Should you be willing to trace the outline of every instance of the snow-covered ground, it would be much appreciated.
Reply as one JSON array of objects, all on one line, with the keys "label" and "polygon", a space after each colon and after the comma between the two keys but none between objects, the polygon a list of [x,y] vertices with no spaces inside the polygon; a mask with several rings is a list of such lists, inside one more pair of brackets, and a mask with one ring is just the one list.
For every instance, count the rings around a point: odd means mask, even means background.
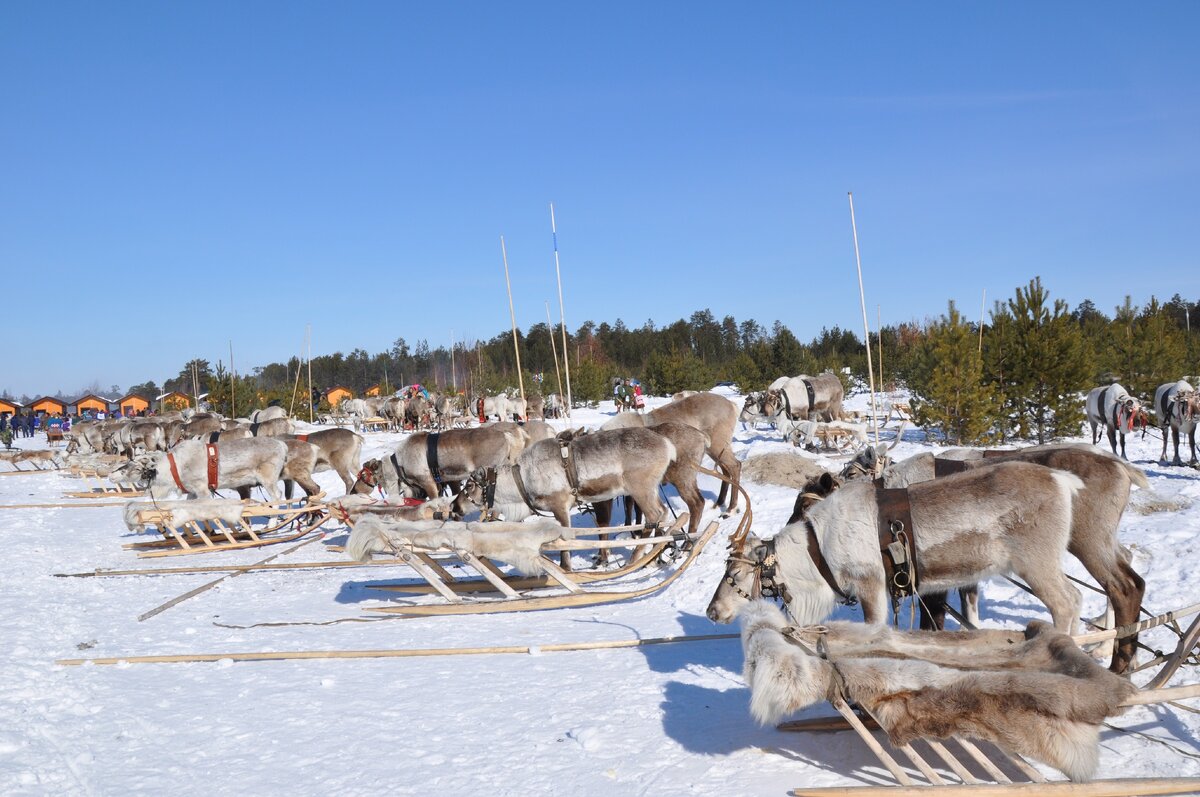
[{"label": "snow-covered ground", "polygon": [[[791,734],[756,726],[749,714],[737,639],[600,651],[419,658],[59,667],[60,658],[251,651],[447,648],[614,640],[730,632],[708,621],[703,612],[722,574],[726,536],[739,518],[723,520],[720,535],[681,579],[658,595],[624,604],[528,613],[397,620],[363,611],[390,599],[367,585],[403,574],[380,567],[245,573],[140,623],[137,616],[218,576],[212,574],[81,578],[54,576],[106,568],[252,563],[287,547],[142,561],[120,546],[130,540],[118,506],[96,507],[74,500],[69,508],[0,510],[0,674],[0,794],[271,794],[570,795],[582,797],[643,794],[780,795],[797,786],[850,785],[884,781],[870,753],[849,734]],[[1158,441],[1152,437],[1129,440],[1130,455],[1151,476],[1151,496],[1136,491],[1120,531],[1148,585],[1146,607],[1157,613],[1199,600],[1200,472],[1157,465]],[[1112,729],[1103,732],[1100,777],[1200,774],[1200,716],[1164,707],[1133,708],[1113,724],[1168,740],[1170,748]],[[982,610],[986,625],[1012,627],[1049,614],[1035,600],[1003,581],[984,585]],[[0,477],[0,504],[53,503],[78,482],[54,473]],[[791,511],[793,491],[747,482],[759,535],[774,535]],[[343,560],[345,555],[321,550],[344,540],[344,528],[330,525],[326,536],[279,561]],[[772,431],[739,430],[738,457],[786,447]],[[894,455],[904,457],[930,448],[911,427]],[[397,442],[399,435],[370,434],[364,455],[375,456]],[[613,413],[608,402],[596,410],[576,412],[575,422],[597,425]],[[1173,648],[1171,635],[1159,630],[1144,637],[1154,646]],[[334,496],[343,491],[337,476],[327,473],[317,479]],[[1103,600],[1087,592],[1085,614],[1100,614]],[[1194,680],[1199,673],[1184,669],[1176,681]],[[1069,572],[1085,575],[1072,559]]]}]

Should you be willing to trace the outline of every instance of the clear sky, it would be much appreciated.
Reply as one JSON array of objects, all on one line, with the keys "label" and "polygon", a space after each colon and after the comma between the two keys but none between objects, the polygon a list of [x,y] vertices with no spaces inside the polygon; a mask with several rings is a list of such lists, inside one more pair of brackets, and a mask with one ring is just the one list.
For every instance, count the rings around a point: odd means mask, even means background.
[{"label": "clear sky", "polygon": [[226,359],[231,338],[240,370],[296,354],[311,322],[314,353],[387,349],[396,337],[440,343],[497,334],[509,325],[499,241],[505,235],[520,326],[545,321],[544,301],[555,299],[548,203],[555,202],[569,327],[584,320],[667,323],[699,309],[788,325],[804,340],[829,325],[862,329],[846,195],[854,191],[871,320],[879,303],[885,323],[937,315],[953,297],[973,319],[985,288],[990,302],[1040,274],[1053,295],[1075,303],[1089,297],[1109,313],[1124,295],[1200,298],[1200,46],[1200,3],[748,3],[22,2],[0,4],[0,268],[7,343],[0,358],[0,387],[30,394],[171,377],[189,358]]}]

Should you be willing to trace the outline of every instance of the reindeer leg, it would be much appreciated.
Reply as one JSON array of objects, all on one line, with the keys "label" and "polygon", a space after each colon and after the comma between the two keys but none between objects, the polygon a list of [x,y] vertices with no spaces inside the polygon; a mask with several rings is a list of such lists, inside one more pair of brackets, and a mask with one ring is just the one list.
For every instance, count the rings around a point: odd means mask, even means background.
[{"label": "reindeer leg", "polygon": [[[1182,461],[1179,452],[1180,436],[1178,427],[1171,426],[1172,439],[1174,446],[1174,458],[1172,464],[1176,466],[1182,466]],[[1162,459],[1165,461],[1166,441],[1166,435],[1164,432],[1164,455]]]},{"label": "reindeer leg", "polygon": [[975,584],[967,587],[960,587],[959,590],[961,609],[963,616],[971,626],[978,628],[980,625],[979,608],[979,585]]},{"label": "reindeer leg", "polygon": [[1112,449],[1112,452],[1115,456],[1117,452],[1117,437],[1116,430],[1111,427],[1106,427],[1106,433]]},{"label": "reindeer leg", "polygon": [[[568,511],[565,507],[553,509],[554,517],[559,524],[567,529],[571,526]],[[570,552],[565,550],[560,552],[560,565],[563,570],[568,572],[572,570]]]},{"label": "reindeer leg", "polygon": [[920,607],[920,621],[919,626],[921,630],[944,630],[948,592],[928,593],[921,596]]}]

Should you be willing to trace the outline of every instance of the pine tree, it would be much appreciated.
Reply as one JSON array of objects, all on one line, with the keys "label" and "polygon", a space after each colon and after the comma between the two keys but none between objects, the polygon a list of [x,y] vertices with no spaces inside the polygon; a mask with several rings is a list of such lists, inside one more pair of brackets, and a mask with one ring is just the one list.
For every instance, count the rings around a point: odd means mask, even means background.
[{"label": "pine tree", "polygon": [[979,353],[977,336],[972,328],[964,322],[954,303],[950,301],[947,314],[928,329],[928,340],[932,366],[928,379],[913,406],[918,423],[939,428],[947,442],[959,445],[981,443],[990,439],[996,407],[994,391],[983,379],[982,359]]},{"label": "pine tree", "polygon": [[1005,405],[1017,424],[1017,432],[1023,436],[1034,436],[1040,445],[1053,438],[1077,433],[1083,420],[1083,409],[1080,393],[1088,384],[1092,368],[1088,362],[1080,331],[1062,300],[1056,300],[1050,309],[1048,293],[1041,284],[1040,277],[1033,279],[1025,289],[1018,288],[1015,298],[1008,301],[1008,312],[1012,315],[1011,345],[1013,350],[1006,379]]},{"label": "pine tree", "polygon": [[1187,342],[1185,335],[1154,297],[1140,313],[1133,307],[1130,298],[1126,297],[1125,303],[1119,307],[1109,327],[1109,348],[1103,363],[1131,394],[1146,399],[1151,399],[1158,385],[1180,379],[1188,369]]}]

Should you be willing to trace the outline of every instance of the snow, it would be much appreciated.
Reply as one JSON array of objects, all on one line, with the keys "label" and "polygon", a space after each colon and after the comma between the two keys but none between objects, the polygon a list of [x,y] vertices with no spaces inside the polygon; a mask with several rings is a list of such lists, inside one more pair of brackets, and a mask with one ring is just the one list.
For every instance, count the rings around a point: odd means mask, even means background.
[{"label": "snow", "polygon": [[[723,520],[720,535],[677,582],[650,598],[612,605],[530,613],[403,619],[363,611],[390,599],[369,585],[401,574],[384,567],[246,573],[138,623],[137,616],[222,574],[68,578],[54,576],[96,569],[255,563],[293,545],[162,560],[138,560],[120,546],[136,538],[123,527],[121,506],[95,507],[60,497],[79,482],[53,473],[0,477],[0,504],[65,502],[68,508],[0,510],[0,608],[4,618],[0,665],[0,794],[133,794],[566,794],[588,797],[634,794],[783,794],[795,787],[888,782],[868,750],[849,734],[788,734],[755,725],[748,713],[739,642],[733,639],[578,652],[545,651],[556,643],[730,633],[707,619],[703,612],[723,572],[724,539],[740,516]],[[1156,464],[1160,443],[1152,436],[1129,440],[1130,457],[1148,470],[1152,490],[1137,492],[1120,530],[1148,584],[1146,606],[1155,613],[1197,602],[1200,473]],[[458,648],[506,645],[527,647],[524,654],[383,658],[65,667],[53,663],[61,658],[254,651]],[[1132,734],[1103,731],[1100,777],[1200,775],[1200,761]],[[1113,722],[1190,751],[1200,738],[1200,717],[1166,707],[1138,707]],[[1017,627],[1048,614],[1037,601],[1004,581],[983,585],[982,614],[989,627]],[[758,535],[774,535],[791,511],[793,491],[749,483]],[[332,525],[326,538],[279,558],[283,562],[344,561],[345,555],[322,550],[345,539],[345,529]],[[737,456],[788,448],[772,430],[738,431]],[[911,426],[893,455],[901,458],[933,447]],[[400,435],[369,434],[363,457],[376,456],[397,442]],[[574,421],[596,426],[614,412],[608,401],[598,409],[577,411]],[[1150,646],[1171,650],[1173,636],[1160,629],[1144,636]],[[343,491],[337,477],[327,472],[316,479],[333,496]],[[1103,599],[1087,591],[1084,616],[1100,615]],[[866,397],[855,396],[850,407],[865,408]],[[717,483],[702,483],[711,500]],[[1175,682],[1195,677],[1185,668]],[[1085,575],[1072,559],[1070,573]]]}]

